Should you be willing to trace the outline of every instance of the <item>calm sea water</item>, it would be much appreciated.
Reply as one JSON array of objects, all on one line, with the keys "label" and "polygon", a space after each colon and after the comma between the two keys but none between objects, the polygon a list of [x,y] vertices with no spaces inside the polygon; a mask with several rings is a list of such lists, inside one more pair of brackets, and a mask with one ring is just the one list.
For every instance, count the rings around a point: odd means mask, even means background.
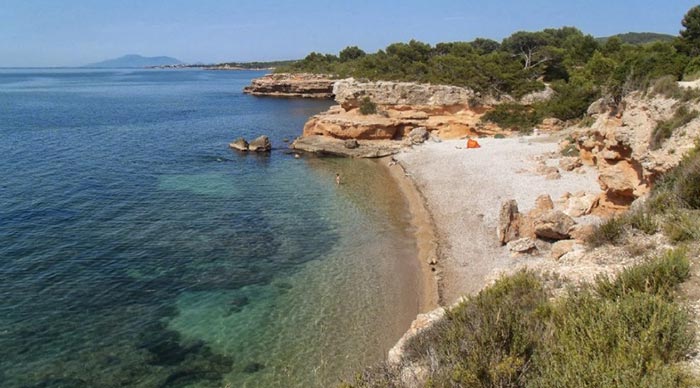
[{"label": "calm sea water", "polygon": [[[260,98],[240,94],[242,87],[261,72],[40,70],[0,70],[0,365],[0,387],[114,387],[327,386],[364,364],[380,360],[418,312],[419,279],[411,227],[404,203],[384,170],[372,162],[309,158],[295,159],[285,152],[284,139],[294,139],[309,116],[327,108],[330,102]],[[227,148],[227,143],[240,136],[250,138],[267,133],[276,148],[270,156],[237,154]],[[345,184],[337,186],[334,181],[336,171],[344,176]]]}]

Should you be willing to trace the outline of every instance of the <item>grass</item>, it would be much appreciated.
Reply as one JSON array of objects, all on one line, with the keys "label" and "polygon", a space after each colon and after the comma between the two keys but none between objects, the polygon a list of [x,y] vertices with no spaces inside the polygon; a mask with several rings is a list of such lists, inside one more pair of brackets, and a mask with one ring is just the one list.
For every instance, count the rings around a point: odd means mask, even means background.
[{"label": "grass", "polygon": [[[564,297],[552,301],[539,276],[526,270],[502,279],[449,311],[443,320],[409,342],[406,355],[412,364],[425,366],[428,387],[614,387],[691,386],[690,378],[679,366],[693,346],[694,337],[689,316],[674,299],[678,286],[689,277],[689,263],[684,251],[676,250],[623,271],[614,278],[600,277],[593,283],[570,289]],[[354,382],[343,383],[342,387],[402,387],[400,369],[385,364],[358,374]]]},{"label": "grass", "polygon": [[650,149],[655,150],[660,148],[666,140],[670,138],[675,130],[688,124],[698,116],[698,112],[694,110],[690,110],[684,105],[680,105],[669,120],[659,122],[653,131],[650,141]]}]

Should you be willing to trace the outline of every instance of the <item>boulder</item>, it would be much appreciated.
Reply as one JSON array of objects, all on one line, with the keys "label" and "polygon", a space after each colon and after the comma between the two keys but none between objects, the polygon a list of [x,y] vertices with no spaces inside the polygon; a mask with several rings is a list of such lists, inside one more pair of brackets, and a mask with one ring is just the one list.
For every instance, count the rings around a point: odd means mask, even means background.
[{"label": "boulder", "polygon": [[501,244],[505,244],[518,238],[519,234],[519,229],[518,225],[519,215],[518,206],[516,200],[509,200],[503,202],[500,209],[497,230],[498,239]]},{"label": "boulder", "polygon": [[511,252],[518,253],[532,253],[537,250],[536,245],[534,240],[526,237],[509,242],[507,246]]},{"label": "boulder", "polygon": [[535,208],[534,210],[542,214],[554,209],[554,204],[550,196],[546,194],[542,194],[536,198],[535,203]]},{"label": "boulder", "polygon": [[244,138],[238,138],[229,144],[229,147],[236,150],[241,151],[248,151],[249,144],[248,143]]},{"label": "boulder", "polygon": [[430,135],[426,128],[424,127],[417,127],[410,131],[411,132],[407,135],[412,144],[420,144],[424,142],[428,139]]},{"label": "boulder", "polygon": [[563,198],[565,208],[563,212],[571,217],[578,217],[589,214],[599,204],[599,196],[589,193],[580,192],[574,195],[569,195]]},{"label": "boulder", "polygon": [[536,236],[547,239],[558,240],[568,239],[570,235],[570,229],[575,225],[575,221],[570,217],[561,211],[555,210],[551,210],[534,221],[534,232]]},{"label": "boulder", "polygon": [[248,146],[248,150],[254,152],[269,152],[272,148],[271,143],[268,137],[263,135],[257,138],[250,142]]},{"label": "boulder", "polygon": [[608,109],[608,105],[606,99],[602,98],[595,101],[591,104],[587,110],[587,115],[591,116],[593,115],[605,113]]},{"label": "boulder", "polygon": [[352,149],[358,148],[359,146],[359,144],[357,140],[355,139],[348,139],[344,141],[344,144],[345,148]]},{"label": "boulder", "polygon": [[564,157],[559,160],[559,167],[564,170],[567,171],[573,171],[573,170],[582,166],[582,162],[580,158],[576,157]]},{"label": "boulder", "polygon": [[588,240],[595,232],[596,228],[594,225],[588,224],[577,224],[571,228],[569,233],[571,238],[581,242]]},{"label": "boulder", "polygon": [[551,248],[550,254],[553,259],[557,260],[566,254],[573,250],[576,243],[574,240],[561,240],[554,243]]}]

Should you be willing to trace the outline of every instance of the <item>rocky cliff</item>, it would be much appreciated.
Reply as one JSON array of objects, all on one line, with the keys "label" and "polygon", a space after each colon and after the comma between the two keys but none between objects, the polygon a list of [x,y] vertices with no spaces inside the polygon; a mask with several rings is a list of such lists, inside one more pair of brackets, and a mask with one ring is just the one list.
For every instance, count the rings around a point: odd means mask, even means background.
[{"label": "rocky cliff", "polygon": [[[446,139],[497,133],[499,128],[492,126],[485,126],[479,122],[491,102],[469,89],[460,87],[399,82],[363,82],[353,79],[347,79],[334,82],[333,93],[338,104],[327,111],[310,118],[304,127],[302,139],[295,144],[303,149],[304,137],[318,136],[337,139],[380,140],[406,140],[411,132],[416,129],[424,129],[433,135]],[[369,105],[371,111],[363,113],[362,104]]]},{"label": "rocky cliff", "polygon": [[579,153],[580,160],[585,164],[596,166],[599,171],[599,182],[604,194],[601,200],[601,206],[613,209],[626,208],[631,202],[649,192],[655,181],[664,173],[677,165],[685,153],[694,147],[694,141],[700,134],[700,118],[696,118],[672,131],[669,138],[662,142],[656,150],[650,146],[656,129],[659,124],[672,118],[681,105],[691,111],[700,109],[697,103],[677,101],[659,95],[651,97],[638,92],[631,94],[624,99],[615,113],[604,101],[596,101],[588,111],[594,121],[589,128],[575,128],[569,139],[562,144],[562,150],[575,145]]},{"label": "rocky cliff", "polygon": [[290,97],[329,99],[333,98],[333,86],[335,81],[328,76],[324,75],[310,74],[294,74],[281,73],[277,74],[269,74],[257,79],[253,79],[250,85],[245,87],[243,92],[254,95],[261,96]]}]

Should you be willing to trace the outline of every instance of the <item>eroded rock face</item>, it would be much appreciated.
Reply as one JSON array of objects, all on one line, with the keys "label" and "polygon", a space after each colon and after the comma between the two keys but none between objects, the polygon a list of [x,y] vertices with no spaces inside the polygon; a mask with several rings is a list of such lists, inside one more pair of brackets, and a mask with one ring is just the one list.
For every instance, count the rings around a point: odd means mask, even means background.
[{"label": "eroded rock face", "polygon": [[[407,140],[407,144],[419,144],[421,136],[411,136],[411,132],[423,128],[429,135],[423,137],[437,136],[443,138],[456,138],[485,134],[490,135],[501,132],[496,126],[480,124],[480,118],[489,107],[481,107],[485,100],[469,89],[460,87],[398,82],[360,82],[353,79],[337,80],[333,89],[338,105],[309,119],[304,127],[303,136],[325,136],[340,139],[379,140]],[[362,115],[359,108],[365,99],[376,105],[376,114]]]},{"label": "eroded rock face", "polygon": [[455,106],[467,108],[480,97],[470,89],[453,86],[422,84],[407,82],[387,82],[383,81],[373,82],[361,82],[352,78],[337,81],[334,85],[333,90],[337,102],[346,110],[358,108],[366,96],[376,104],[382,106],[413,106],[436,107],[448,107]]},{"label": "eroded rock face", "polygon": [[[683,127],[676,129],[670,139],[666,140],[658,150],[652,150],[649,145],[658,122],[669,119],[674,114],[679,102],[662,96],[646,97],[637,92],[631,94],[624,99],[617,110],[615,115],[611,115],[609,103],[604,100],[594,101],[587,113],[597,119],[590,128],[581,128],[572,133],[573,142],[579,151],[582,163],[596,166],[599,171],[599,182],[604,193],[601,199],[601,207],[613,210],[626,208],[636,199],[648,193],[655,182],[662,174],[678,164],[684,154],[694,147],[694,139],[700,135],[700,119],[695,119]],[[689,109],[699,110],[697,104],[680,102],[684,104],[690,104]]]},{"label": "eroded rock face", "polygon": [[329,99],[333,99],[333,85],[335,81],[326,75],[308,74],[301,73],[297,74],[280,73],[278,74],[269,74],[251,81],[251,85],[245,87],[243,91],[249,94],[260,96],[293,97],[308,98]]}]

